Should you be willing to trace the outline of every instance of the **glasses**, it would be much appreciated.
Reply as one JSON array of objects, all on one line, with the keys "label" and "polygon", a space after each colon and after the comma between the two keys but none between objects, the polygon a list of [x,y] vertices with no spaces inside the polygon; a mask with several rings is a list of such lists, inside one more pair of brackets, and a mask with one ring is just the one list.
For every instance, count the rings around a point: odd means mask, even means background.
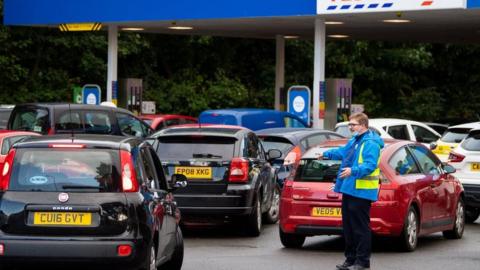
[{"label": "glasses", "polygon": [[348,123],[348,124],[349,127],[353,127],[361,124],[352,123]]}]

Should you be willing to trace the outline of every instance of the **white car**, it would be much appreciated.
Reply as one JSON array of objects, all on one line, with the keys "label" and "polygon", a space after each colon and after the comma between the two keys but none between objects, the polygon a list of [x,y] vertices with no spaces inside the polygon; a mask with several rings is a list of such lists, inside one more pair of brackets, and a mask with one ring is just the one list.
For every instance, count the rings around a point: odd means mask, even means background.
[{"label": "white car", "polygon": [[[428,147],[430,143],[438,140],[441,136],[440,134],[425,124],[420,122],[410,120],[389,118],[374,118],[369,120],[369,128],[379,134],[381,138],[385,138],[415,141],[423,143]],[[351,133],[348,127],[348,122],[341,122],[336,125],[335,132],[347,137],[351,137]]]},{"label": "white car", "polygon": [[431,149],[437,156],[443,162],[447,161],[451,150],[455,148],[468,134],[470,130],[475,129],[480,129],[480,122],[471,122],[473,123],[468,123],[449,127],[439,140],[431,144]]},{"label": "white car", "polygon": [[449,164],[453,166],[456,170],[454,175],[461,181],[465,191],[466,221],[472,223],[479,217],[480,213],[480,129],[472,129],[462,141],[450,154],[448,160]]}]

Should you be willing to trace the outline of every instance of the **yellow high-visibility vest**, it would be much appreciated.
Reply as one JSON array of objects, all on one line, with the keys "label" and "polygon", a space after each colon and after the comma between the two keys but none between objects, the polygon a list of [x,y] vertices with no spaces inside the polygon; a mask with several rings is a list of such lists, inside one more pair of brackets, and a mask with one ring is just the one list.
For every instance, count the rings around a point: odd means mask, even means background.
[{"label": "yellow high-visibility vest", "polygon": [[[379,157],[377,161],[377,167],[370,175],[362,177],[361,179],[356,179],[356,189],[378,189],[379,187],[379,180],[380,170],[378,166],[379,164],[380,158],[380,154]],[[363,156],[362,158],[364,143],[362,143],[360,150],[358,162],[359,165],[363,163]]]}]

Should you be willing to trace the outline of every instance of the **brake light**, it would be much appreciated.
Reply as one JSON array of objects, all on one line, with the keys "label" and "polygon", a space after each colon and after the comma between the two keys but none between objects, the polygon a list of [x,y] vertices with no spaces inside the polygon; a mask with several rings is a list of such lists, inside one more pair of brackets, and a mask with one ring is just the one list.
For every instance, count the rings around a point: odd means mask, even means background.
[{"label": "brake light", "polygon": [[117,248],[117,255],[120,257],[126,257],[131,255],[132,251],[132,247],[129,245],[119,245]]},{"label": "brake light", "polygon": [[47,132],[47,135],[54,135],[55,134],[54,129],[50,128],[49,128]]},{"label": "brake light", "polygon": [[136,174],[131,156],[131,155],[128,151],[122,150],[121,149],[121,153],[120,157],[121,161],[122,177],[122,190],[125,192],[134,192],[138,191],[138,182],[136,178]]},{"label": "brake light", "polygon": [[75,148],[77,149],[84,148],[87,146],[83,144],[49,144],[49,148]]},{"label": "brake light", "polygon": [[458,162],[462,162],[465,157],[464,155],[459,154],[452,151],[452,153],[451,151],[448,158],[448,162],[452,162],[453,163]]},{"label": "brake light", "polygon": [[4,247],[4,244],[0,244],[0,255],[2,255],[3,257],[5,249]]},{"label": "brake light", "polygon": [[233,158],[230,165],[229,182],[238,183],[244,183],[248,182],[249,174],[249,162],[247,159],[243,158]]},{"label": "brake light", "polygon": [[284,165],[287,165],[298,164],[299,161],[301,157],[301,150],[299,146],[296,146],[288,153],[284,160]]},{"label": "brake light", "polygon": [[3,166],[2,173],[0,176],[0,191],[6,191],[8,188],[10,180],[12,169],[13,162],[16,151],[13,147],[9,152],[6,158]]}]

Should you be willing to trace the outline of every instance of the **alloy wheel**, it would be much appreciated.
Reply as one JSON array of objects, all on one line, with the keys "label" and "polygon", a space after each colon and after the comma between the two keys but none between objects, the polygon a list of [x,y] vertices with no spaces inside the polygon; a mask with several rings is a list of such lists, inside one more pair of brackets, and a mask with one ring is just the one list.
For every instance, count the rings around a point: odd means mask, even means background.
[{"label": "alloy wheel", "polygon": [[257,215],[257,227],[259,231],[261,230],[262,222],[262,221],[261,204],[259,200],[256,207]]},{"label": "alloy wheel", "polygon": [[277,217],[278,213],[279,213],[279,209],[280,195],[279,191],[277,187],[276,188],[275,186],[272,200],[272,204],[269,210],[269,213],[270,217]]},{"label": "alloy wheel", "polygon": [[456,216],[456,222],[455,227],[457,230],[457,234],[460,235],[462,234],[464,229],[465,221],[464,222],[465,215],[464,211],[465,211],[463,202],[461,201],[459,201],[457,205]]},{"label": "alloy wheel", "polygon": [[414,247],[416,244],[418,235],[417,234],[417,219],[416,215],[414,211],[410,211],[408,215],[408,221],[407,232],[408,242],[411,247]]},{"label": "alloy wheel", "polygon": [[150,253],[150,257],[149,262],[150,260],[149,266],[149,270],[157,270],[156,267],[156,258],[155,249],[153,245],[152,244]]}]

